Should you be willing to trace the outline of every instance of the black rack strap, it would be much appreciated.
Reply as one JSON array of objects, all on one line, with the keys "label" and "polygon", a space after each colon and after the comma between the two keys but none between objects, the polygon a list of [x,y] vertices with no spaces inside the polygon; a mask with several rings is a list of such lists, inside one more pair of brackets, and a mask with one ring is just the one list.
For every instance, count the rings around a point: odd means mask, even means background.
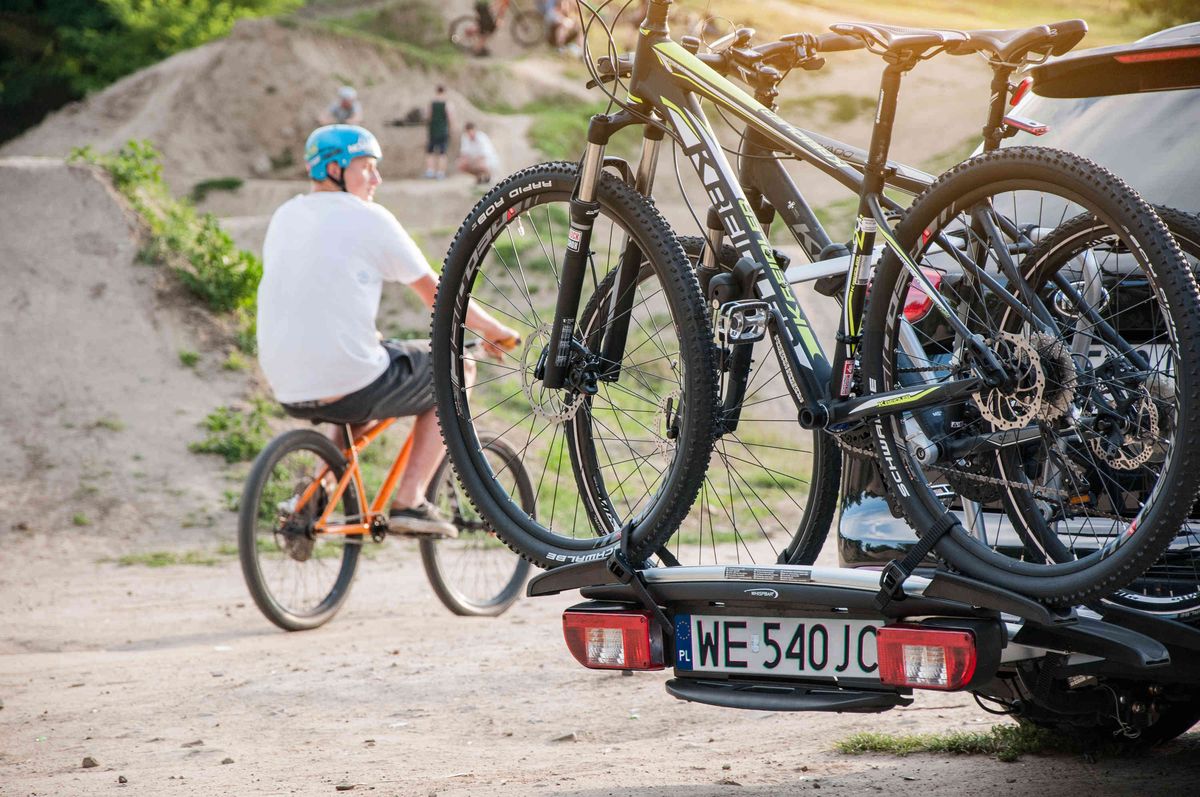
[{"label": "black rack strap", "polygon": [[903,585],[906,580],[933,549],[937,542],[948,532],[958,524],[958,520],[947,511],[938,518],[926,532],[920,536],[917,543],[907,551],[903,558],[889,562],[882,572],[880,579],[880,590],[876,597],[876,605],[881,611],[894,600],[898,601],[904,599]]}]

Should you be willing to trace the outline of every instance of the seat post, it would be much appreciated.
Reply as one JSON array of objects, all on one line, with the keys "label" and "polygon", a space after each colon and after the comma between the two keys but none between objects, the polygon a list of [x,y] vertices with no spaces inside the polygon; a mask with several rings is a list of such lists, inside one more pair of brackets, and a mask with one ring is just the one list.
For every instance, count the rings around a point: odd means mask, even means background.
[{"label": "seat post", "polygon": [[914,66],[917,60],[907,53],[900,57],[888,57],[888,64],[883,74],[876,114],[864,177],[864,193],[878,193],[883,191],[887,160],[890,146],[900,84],[903,74]]},{"label": "seat post", "polygon": [[992,152],[999,148],[1001,140],[1005,137],[1004,124],[1005,107],[1008,101],[1009,91],[1009,80],[1014,70],[1013,66],[1007,64],[992,62],[993,76],[991,86],[988,118],[982,130],[984,152]]}]

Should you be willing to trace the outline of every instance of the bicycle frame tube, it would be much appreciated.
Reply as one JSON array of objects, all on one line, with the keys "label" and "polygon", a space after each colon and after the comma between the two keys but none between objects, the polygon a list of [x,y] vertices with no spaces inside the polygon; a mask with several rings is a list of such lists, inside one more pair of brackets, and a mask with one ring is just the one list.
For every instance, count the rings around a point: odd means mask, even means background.
[{"label": "bicycle frame tube", "polygon": [[[630,100],[654,108],[673,130],[697,172],[719,215],[731,246],[760,265],[763,274],[756,287],[761,298],[771,303],[787,346],[776,345],[789,387],[797,401],[811,407],[832,396],[832,368],[778,265],[760,225],[697,100],[707,98],[742,119],[762,150],[778,149],[811,163],[847,186],[863,190],[868,180],[859,170],[780,117],[669,38],[665,25],[642,26],[630,86]],[[872,235],[860,235],[851,272],[855,277],[840,332],[855,334],[869,270]],[[896,252],[950,324],[969,337],[970,333],[889,231],[881,236]],[[924,390],[905,390],[887,394],[879,401],[863,406],[861,410],[896,407],[892,412],[910,409],[926,395]],[[794,224],[807,226],[813,234],[805,249],[810,253],[829,239],[801,198],[794,207]],[[881,204],[895,205],[880,194],[865,193],[863,205],[871,213],[860,215],[859,227],[876,226],[888,230]],[[799,198],[799,192],[778,166],[773,180],[790,199]],[[977,390],[978,380],[960,380],[952,392]],[[949,396],[939,389],[940,401]],[[847,351],[839,360],[853,354],[853,349]]]},{"label": "bicycle frame tube", "polygon": [[[367,513],[359,523],[329,524],[329,517],[339,500],[352,483],[361,508],[367,506],[367,497],[358,454],[394,423],[395,418],[378,421],[356,438],[351,446],[344,451],[348,464],[323,514],[314,524],[314,532],[323,535],[347,535],[371,533],[371,518],[384,512],[408,463],[413,445],[413,437],[410,433],[388,472]],[[296,509],[302,508],[312,496],[326,473],[326,468],[309,486],[302,495]]]}]

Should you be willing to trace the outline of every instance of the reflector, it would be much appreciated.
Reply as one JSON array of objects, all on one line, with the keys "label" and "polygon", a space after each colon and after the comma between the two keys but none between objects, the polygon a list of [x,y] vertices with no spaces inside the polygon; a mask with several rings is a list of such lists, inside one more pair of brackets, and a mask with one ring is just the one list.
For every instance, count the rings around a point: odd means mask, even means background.
[{"label": "reflector", "polygon": [[654,670],[663,668],[661,634],[649,613],[638,611],[604,612],[584,612],[567,610],[563,616],[563,634],[569,650],[579,663],[586,667],[596,669]]},{"label": "reflector", "polygon": [[877,638],[879,669],[882,681],[888,684],[913,688],[944,690],[960,689],[970,682],[976,667],[976,653],[974,636],[969,630],[933,628],[913,625],[897,624],[880,629]]}]

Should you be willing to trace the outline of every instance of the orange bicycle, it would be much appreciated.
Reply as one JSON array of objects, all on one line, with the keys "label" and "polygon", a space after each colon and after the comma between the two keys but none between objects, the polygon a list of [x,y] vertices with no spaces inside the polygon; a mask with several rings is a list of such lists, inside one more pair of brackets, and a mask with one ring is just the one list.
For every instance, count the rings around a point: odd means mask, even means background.
[{"label": "orange bicycle", "polygon": [[544,17],[540,12],[523,8],[513,0],[497,0],[492,3],[476,3],[475,12],[455,18],[449,25],[449,37],[451,42],[463,52],[478,53],[486,41],[506,18],[511,18],[507,24],[513,39],[522,47],[532,47],[545,41],[547,32]]},{"label": "orange bicycle", "polygon": [[[293,429],[275,437],[258,456],[246,481],[239,510],[239,556],[249,591],[263,614],[276,625],[288,631],[313,629],[329,621],[346,601],[365,542],[381,543],[388,535],[388,509],[411,452],[413,440],[410,432],[370,504],[364,477],[364,452],[396,419],[375,421],[342,450],[315,429]],[[444,458],[427,490],[426,498],[450,517],[460,533],[456,539],[419,539],[423,564],[435,593],[453,613],[468,616],[495,616],[505,611],[519,596],[531,566],[495,538],[462,492]],[[502,441],[483,434],[479,442],[501,487],[530,513],[535,511],[535,490],[516,452]]]}]

